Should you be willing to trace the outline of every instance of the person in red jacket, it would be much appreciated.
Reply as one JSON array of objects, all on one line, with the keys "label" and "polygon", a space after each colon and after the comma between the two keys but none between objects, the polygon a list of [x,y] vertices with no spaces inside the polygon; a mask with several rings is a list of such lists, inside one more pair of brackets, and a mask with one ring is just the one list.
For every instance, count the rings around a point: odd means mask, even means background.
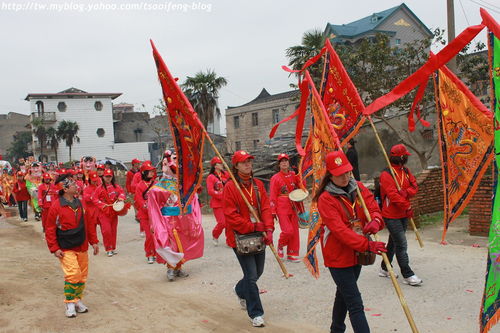
[{"label": "person in red jacket", "polygon": [[289,193],[299,188],[299,180],[296,174],[290,170],[289,156],[283,153],[278,155],[279,172],[272,176],[270,183],[270,200],[273,216],[278,218],[281,230],[281,232],[278,243],[278,254],[282,259],[284,255],[283,247],[287,247],[287,260],[294,263],[300,263],[299,256],[300,241],[299,234],[298,215],[294,203],[288,197]]},{"label": "person in red jacket", "polygon": [[140,220],[141,228],[145,233],[144,249],[148,264],[153,264],[156,260],[155,246],[149,223],[149,217],[147,203],[147,193],[154,184],[156,175],[156,168],[152,165],[151,161],[146,161],[140,166],[141,180],[135,187],[134,206],[137,212],[137,218]]},{"label": "person in red jacket", "polygon": [[[242,307],[246,309],[254,327],[264,326],[264,310],[260,299],[257,281],[264,271],[265,252],[248,255],[239,255],[236,250],[235,233],[244,234],[259,232],[265,233],[264,242],[269,245],[273,240],[274,222],[268,197],[263,184],[260,180],[253,178],[252,167],[253,156],[243,150],[235,152],[232,158],[233,173],[243,192],[239,192],[234,182],[230,180],[226,183],[223,193],[225,222],[226,226],[226,242],[234,251],[243,272],[243,278],[235,285],[234,290]],[[257,222],[242,197],[243,195],[261,218]]]},{"label": "person in red jacket", "polygon": [[[82,198],[82,203],[84,208],[85,218],[90,228],[92,228],[93,232],[97,234],[97,225],[100,225],[99,215],[100,211],[94,202],[95,198],[95,194],[97,189],[101,184],[101,180],[95,171],[90,171],[87,176],[88,182],[83,191]],[[101,230],[102,233],[102,227]]]},{"label": "person in red jacket", "polygon": [[133,190],[131,186],[132,184],[132,180],[135,174],[138,173],[141,166],[141,162],[137,159],[133,159],[131,162],[131,169],[127,171],[126,176],[126,189],[127,193],[133,196],[135,193],[134,188]]},{"label": "person in red jacket", "polygon": [[210,207],[212,208],[214,216],[216,220],[216,225],[212,231],[213,243],[216,247],[218,244],[218,239],[225,227],[224,213],[223,208],[223,189],[225,184],[229,178],[229,174],[223,170],[223,164],[220,158],[216,156],[211,161],[211,169],[206,181],[208,195],[211,197],[210,202]]},{"label": "person in red jacket", "polygon": [[100,220],[104,246],[108,257],[111,257],[117,254],[116,247],[117,234],[118,216],[117,212],[112,207],[116,201],[125,201],[126,197],[124,192],[120,185],[116,184],[114,174],[112,169],[105,169],[103,173],[103,182],[96,190],[94,197],[94,203],[100,208],[99,220]]},{"label": "person in red jacket", "polygon": [[[389,169],[383,170],[380,176],[380,190],[382,206],[382,215],[390,235],[387,244],[387,256],[391,263],[395,254],[405,284],[416,286],[422,284],[422,280],[414,273],[409,264],[409,257],[407,251],[407,245],[406,232],[409,218],[413,217],[413,211],[411,207],[410,198],[414,197],[418,191],[418,186],[415,178],[410,171],[405,165],[411,155],[405,146],[401,144],[397,144],[391,148],[390,155],[391,168],[392,168],[400,186],[399,191]],[[384,277],[390,277],[385,264],[382,260],[381,268],[379,272],[379,276]]]},{"label": "person in red jacket", "polygon": [[17,171],[17,182],[14,184],[13,191],[15,198],[18,204],[19,216],[25,223],[28,219],[27,207],[30,196],[26,186],[26,183],[24,179],[25,174],[21,171]]},{"label": "person in red jacket", "polygon": [[49,210],[45,232],[45,237],[49,250],[59,259],[64,275],[64,291],[67,317],[75,317],[77,313],[87,312],[88,308],[81,301],[87,278],[88,272],[88,256],[87,252],[89,243],[92,247],[94,256],[99,252],[97,235],[85,220],[82,204],[75,196],[78,190],[75,182],[69,179],[65,175],[59,177],[57,181],[61,184],[62,188],[59,192],[58,198],[54,200],[53,204]]},{"label": "person in red jacket", "polygon": [[48,213],[51,206],[54,201],[58,198],[58,194],[59,188],[55,185],[51,176],[49,173],[44,173],[42,177],[42,184],[39,185],[38,190],[38,204],[42,211],[42,224],[43,230],[45,230],[47,222]]},{"label": "person in red jacket", "polygon": [[[365,333],[370,332],[364,309],[363,303],[357,283],[361,270],[361,266],[358,262],[356,252],[364,252],[368,251],[378,254],[386,251],[385,244],[381,242],[370,241],[363,234],[374,234],[381,230],[384,226],[379,207],[372,194],[361,182],[357,182],[351,175],[352,167],[343,151],[333,151],[326,155],[326,173],[313,199],[317,204],[323,225],[323,231],[321,235],[321,242],[324,264],[328,268],[337,287],[332,314],[332,323],[329,332],[345,332],[346,326],[344,322],[348,311],[354,333]],[[357,194],[358,187],[370,214],[371,220],[367,220]]]}]

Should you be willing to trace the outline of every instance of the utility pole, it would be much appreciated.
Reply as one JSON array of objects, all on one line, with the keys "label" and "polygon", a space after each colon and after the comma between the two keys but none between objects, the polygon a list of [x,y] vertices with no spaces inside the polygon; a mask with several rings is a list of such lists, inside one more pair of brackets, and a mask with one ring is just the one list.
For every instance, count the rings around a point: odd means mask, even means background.
[{"label": "utility pole", "polygon": [[[454,0],[446,0],[447,2],[447,17],[448,39],[448,45],[455,37],[455,25],[454,4]],[[456,57],[453,57],[448,63],[447,65],[450,70],[456,74],[457,74],[457,66]]]}]

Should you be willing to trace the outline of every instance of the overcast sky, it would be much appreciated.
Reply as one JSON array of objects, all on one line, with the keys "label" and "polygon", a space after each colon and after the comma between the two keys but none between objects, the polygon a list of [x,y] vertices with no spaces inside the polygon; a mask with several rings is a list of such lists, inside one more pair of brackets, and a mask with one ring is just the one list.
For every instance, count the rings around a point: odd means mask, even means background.
[{"label": "overcast sky", "polygon": [[[332,0],[328,1],[270,0],[154,1],[43,1],[21,2],[0,0],[0,113],[14,112],[28,113],[28,103],[24,99],[28,93],[54,93],[73,86],[89,92],[120,92],[124,94],[115,101],[136,104],[136,109],[149,111],[157,104],[161,94],[148,39],[153,40],[173,75],[184,81],[186,76],[210,68],[228,80],[228,86],[222,89],[220,96],[220,108],[241,105],[256,97],[264,86],[271,94],[289,91],[289,83],[294,82],[280,67],[287,63],[284,50],[290,46],[299,44],[304,32],[314,28],[324,29],[327,23],[343,24],[401,4],[394,0]],[[468,26],[481,23],[478,1],[490,7],[490,13],[500,22],[500,5],[497,0],[455,0],[456,29],[457,34]],[[405,4],[430,28],[446,28],[446,0],[407,0]],[[143,5],[143,9],[129,10],[112,9],[123,3]],[[51,10],[34,7],[49,4],[63,6]],[[150,7],[160,5],[166,8],[154,10]],[[485,40],[486,33],[482,32],[480,39]],[[19,8],[20,3],[32,8]]]}]

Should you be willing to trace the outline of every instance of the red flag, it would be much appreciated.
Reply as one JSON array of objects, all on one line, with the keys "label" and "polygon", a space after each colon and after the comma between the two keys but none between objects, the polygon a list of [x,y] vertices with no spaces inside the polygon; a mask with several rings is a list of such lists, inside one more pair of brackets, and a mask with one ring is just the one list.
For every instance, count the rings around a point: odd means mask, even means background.
[{"label": "red flag", "polygon": [[179,196],[183,211],[187,207],[200,184],[203,173],[202,158],[205,135],[205,131],[203,126],[192,106],[174,79],[157,50],[152,40],[153,55],[157,68],[159,80],[162,87],[163,94],[169,121],[169,125],[174,141],[178,164],[177,175],[178,182],[177,183]]},{"label": "red flag", "polygon": [[325,74],[325,83],[323,89],[322,101],[327,111],[341,143],[343,145],[349,140],[357,134],[365,119],[362,115],[365,108],[356,88],[350,78],[339,57],[330,43],[328,38],[325,43],[328,56]]}]

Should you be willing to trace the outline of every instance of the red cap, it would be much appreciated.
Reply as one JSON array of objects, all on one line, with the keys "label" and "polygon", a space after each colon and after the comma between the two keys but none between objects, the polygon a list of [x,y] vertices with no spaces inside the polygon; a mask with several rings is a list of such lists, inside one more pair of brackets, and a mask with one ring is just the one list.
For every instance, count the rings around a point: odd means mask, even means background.
[{"label": "red cap", "polygon": [[326,155],[326,168],[331,174],[335,176],[339,176],[345,173],[353,170],[353,168],[346,156],[342,151],[332,151]]},{"label": "red cap", "polygon": [[232,158],[232,164],[235,165],[238,163],[246,161],[248,159],[254,159],[254,156],[250,155],[250,154],[243,150],[240,150],[235,152]]},{"label": "red cap", "polygon": [[411,154],[403,144],[397,144],[392,147],[390,153],[391,156],[410,156]]},{"label": "red cap", "polygon": [[61,175],[67,174],[67,169],[62,168],[62,169],[57,170],[57,172]]},{"label": "red cap", "polygon": [[219,157],[215,156],[216,157],[213,157],[210,163],[212,166],[216,164],[223,164],[221,159]]},{"label": "red cap", "polygon": [[141,162],[141,161],[135,158],[131,161],[131,164],[140,164]]},{"label": "red cap", "polygon": [[90,172],[89,177],[91,181],[95,181],[95,180],[99,179],[99,177],[95,171],[91,171],[93,172]]},{"label": "red cap", "polygon": [[96,167],[96,169],[104,169],[102,170],[106,169],[104,165],[102,164],[98,164]]},{"label": "red cap", "polygon": [[83,169],[77,169],[76,172],[77,170],[77,174],[84,174],[84,173]]},{"label": "red cap", "polygon": [[68,173],[72,175],[76,175],[77,173],[77,171],[73,169],[69,169],[68,172]]},{"label": "red cap", "polygon": [[42,177],[43,180],[50,179],[52,179],[51,175],[48,173],[44,173]]},{"label": "red cap", "polygon": [[153,166],[151,161],[148,160],[146,161],[141,165],[140,170],[141,172],[146,171],[153,170],[157,169]]},{"label": "red cap", "polygon": [[113,176],[114,174],[112,169],[105,169],[104,172],[103,176]]},{"label": "red cap", "polygon": [[288,155],[284,153],[280,153],[282,154],[279,154],[277,158],[278,162],[282,160],[282,159],[286,159],[288,160],[290,159]]},{"label": "red cap", "polygon": [[22,172],[22,171],[18,171],[17,174],[17,176],[22,177],[26,175]]}]

